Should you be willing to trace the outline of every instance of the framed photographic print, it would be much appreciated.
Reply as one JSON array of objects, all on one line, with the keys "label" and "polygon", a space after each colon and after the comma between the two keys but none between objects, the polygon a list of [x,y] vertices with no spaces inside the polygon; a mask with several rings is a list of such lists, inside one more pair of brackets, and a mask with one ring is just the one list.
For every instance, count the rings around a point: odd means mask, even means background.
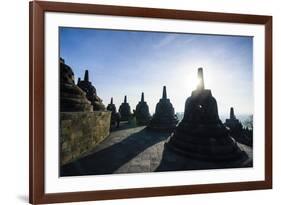
[{"label": "framed photographic print", "polygon": [[159,196],[262,189],[272,188],[272,16],[267,16],[161,9],[34,1],[30,5],[30,203],[49,203]]}]

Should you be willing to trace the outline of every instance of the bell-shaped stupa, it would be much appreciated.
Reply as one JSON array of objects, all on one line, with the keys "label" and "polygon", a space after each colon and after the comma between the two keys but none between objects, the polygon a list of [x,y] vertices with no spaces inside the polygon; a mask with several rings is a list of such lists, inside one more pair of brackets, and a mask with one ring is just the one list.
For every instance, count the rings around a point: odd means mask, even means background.
[{"label": "bell-shaped stupa", "polygon": [[246,161],[248,157],[245,152],[241,150],[234,139],[230,137],[226,128],[221,121],[219,117],[216,99],[212,95],[211,90],[204,88],[203,69],[199,67],[198,72],[198,84],[197,89],[193,91],[190,97],[186,100],[184,116],[182,120],[179,124],[167,143],[168,147],[189,157],[203,160],[229,162],[237,161],[241,162]]},{"label": "bell-shaped stupa", "polygon": [[121,104],[119,108],[119,112],[121,116],[121,121],[128,121],[132,115],[130,106],[128,102],[127,101],[127,96],[124,97],[124,102]]},{"label": "bell-shaped stupa", "polygon": [[112,112],[114,115],[117,111],[116,110],[116,107],[114,103],[113,104],[113,99],[112,97],[109,105],[108,103],[107,110]]},{"label": "bell-shaped stupa", "polygon": [[242,124],[236,117],[234,113],[234,109],[232,106],[230,109],[230,114],[229,119],[226,119],[224,124],[229,130],[230,135],[237,141],[243,144],[245,144],[251,147],[253,146],[253,135],[252,130],[250,130],[246,127],[245,129]]},{"label": "bell-shaped stupa", "polygon": [[141,100],[138,104],[137,104],[135,112],[136,120],[137,124],[140,125],[147,125],[149,122],[151,118],[151,116],[149,112],[149,108],[147,104],[144,100],[144,94],[142,91]]},{"label": "bell-shaped stupa", "polygon": [[66,65],[63,59],[61,57],[60,60],[60,111],[63,112],[82,112],[91,111],[93,110],[90,101],[88,101],[86,97],[86,93],[77,86],[74,82],[74,74],[70,66]]},{"label": "bell-shaped stupa", "polygon": [[86,70],[84,76],[84,80],[81,80],[79,77],[77,85],[85,92],[86,92],[87,99],[90,101],[93,106],[93,110],[99,111],[101,110],[105,110],[105,107],[103,103],[102,102],[101,97],[100,99],[97,95],[96,89],[89,80],[89,74],[88,70]]},{"label": "bell-shaped stupa", "polygon": [[117,111],[115,104],[113,103],[113,99],[112,97],[109,105],[108,103],[107,110],[110,111],[111,111],[111,126],[116,125],[117,122],[117,127],[119,127],[120,115]]},{"label": "bell-shaped stupa", "polygon": [[176,117],[175,112],[172,104],[171,103],[169,98],[167,98],[166,86],[163,87],[163,92],[162,97],[159,101],[156,106],[155,113],[152,118],[148,126],[149,128],[157,130],[161,130],[166,131],[164,130],[171,131],[176,128],[176,126],[178,122],[177,115]]},{"label": "bell-shaped stupa", "polygon": [[234,113],[234,109],[232,106],[230,109],[230,115],[229,119],[227,119],[225,120],[225,124],[231,131],[232,132],[241,132],[243,128],[242,124],[240,122],[236,117]]}]

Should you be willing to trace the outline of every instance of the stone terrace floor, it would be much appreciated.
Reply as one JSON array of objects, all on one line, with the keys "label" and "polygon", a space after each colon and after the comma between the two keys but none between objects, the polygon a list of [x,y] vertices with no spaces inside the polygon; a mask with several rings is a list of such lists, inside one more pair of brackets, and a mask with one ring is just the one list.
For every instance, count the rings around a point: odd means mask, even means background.
[{"label": "stone terrace floor", "polygon": [[[131,128],[126,124],[123,123],[118,130],[115,130],[88,155],[62,167],[61,170],[61,176],[68,176],[91,175],[102,174],[125,173],[136,173],[145,172],[166,171],[189,170],[202,169],[233,168],[242,166],[235,163],[215,163],[196,160],[185,157],[171,151],[164,146],[165,142],[171,134],[169,133],[157,132],[149,130],[144,126]],[[249,158],[248,162],[243,167],[252,167],[252,149],[246,145],[238,144],[240,148],[244,150],[248,154]]]}]

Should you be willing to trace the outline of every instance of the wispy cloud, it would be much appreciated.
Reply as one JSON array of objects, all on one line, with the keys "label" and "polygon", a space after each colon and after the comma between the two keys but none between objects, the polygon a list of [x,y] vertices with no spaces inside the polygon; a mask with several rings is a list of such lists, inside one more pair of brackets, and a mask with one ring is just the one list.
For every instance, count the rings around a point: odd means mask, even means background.
[{"label": "wispy cloud", "polygon": [[149,105],[153,113],[161,95],[163,85],[167,85],[168,96],[171,100],[176,111],[181,112],[184,110],[185,100],[196,86],[196,72],[198,67],[204,67],[205,84],[206,88],[211,89],[214,96],[217,100],[219,112],[228,115],[230,106],[234,106],[238,113],[251,113],[253,108],[252,65],[252,39],[248,37],[220,36],[212,35],[185,34],[152,32],[138,32],[99,30],[92,29],[71,29],[65,28],[68,32],[61,32],[60,40],[60,54],[73,69],[76,77],[83,77],[85,68],[89,69],[91,79],[98,92],[99,97],[103,99],[105,104],[109,103],[110,97],[114,97],[114,101],[117,107],[122,103],[125,93],[132,108],[134,108],[140,99],[140,93],[145,92],[145,99]]},{"label": "wispy cloud", "polygon": [[178,38],[177,37],[176,35],[167,35],[164,37],[159,41],[155,44],[153,46],[154,49],[159,49],[169,45]]}]

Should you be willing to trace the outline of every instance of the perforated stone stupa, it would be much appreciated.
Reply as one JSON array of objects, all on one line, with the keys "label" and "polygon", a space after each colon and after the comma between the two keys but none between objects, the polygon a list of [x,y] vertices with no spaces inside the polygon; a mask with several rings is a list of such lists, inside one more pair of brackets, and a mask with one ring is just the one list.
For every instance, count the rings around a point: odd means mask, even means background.
[{"label": "perforated stone stupa", "polygon": [[107,110],[110,111],[115,114],[117,111],[116,112],[116,107],[114,103],[113,104],[113,99],[112,97],[109,105],[108,103]]},{"label": "perforated stone stupa", "polygon": [[211,90],[204,88],[203,69],[199,67],[198,72],[198,77],[199,83],[196,90],[193,91],[190,97],[186,100],[183,120],[180,122],[175,131],[171,136],[167,144],[169,148],[187,156],[193,158],[200,159],[200,160],[228,162],[238,161],[242,164],[246,162],[248,158],[245,152],[241,150],[234,139],[230,137],[226,128],[221,121],[219,117],[216,99],[212,95]]},{"label": "perforated stone stupa", "polygon": [[85,92],[86,92],[87,99],[90,101],[93,107],[93,110],[100,111],[106,110],[105,109],[105,107],[103,103],[102,104],[102,99],[97,96],[97,92],[96,89],[89,80],[89,74],[88,70],[86,70],[84,76],[84,80],[81,80],[79,77],[77,85]]},{"label": "perforated stone stupa", "polygon": [[60,59],[60,122],[59,120],[60,128],[60,164],[63,165],[71,162],[87,154],[99,143],[105,138],[109,135],[110,119],[110,112],[100,111],[93,111],[93,107],[91,103],[87,98],[85,92],[74,83],[74,74],[70,66],[66,65],[63,59]]},{"label": "perforated stone stupa", "polygon": [[119,108],[119,112],[121,116],[121,121],[128,121],[132,115],[130,106],[128,102],[127,101],[127,96],[124,97],[124,102],[121,104]]},{"label": "perforated stone stupa", "polygon": [[148,126],[149,128],[157,130],[161,130],[165,131],[166,130],[170,131],[176,128],[177,122],[178,124],[178,120],[175,114],[175,112],[172,104],[167,96],[166,86],[163,87],[163,92],[162,97],[159,101],[156,106],[155,113],[152,118]]},{"label": "perforated stone stupa", "polygon": [[109,105],[108,103],[107,110],[110,111],[111,111],[111,124],[112,126],[116,124],[117,127],[119,127],[120,116],[118,112],[117,111],[115,104],[113,103],[113,99],[112,97]]},{"label": "perforated stone stupa", "polygon": [[241,122],[237,119],[234,113],[234,109],[232,106],[230,109],[230,114],[229,119],[226,119],[224,124],[229,130],[230,135],[237,141],[241,143],[245,144],[252,147],[253,145],[253,135],[252,130],[250,130],[247,128],[243,128],[243,126]]},{"label": "perforated stone stupa", "polygon": [[138,104],[137,104],[135,112],[136,120],[137,124],[140,125],[147,125],[149,122],[151,118],[151,116],[149,112],[149,108],[147,104],[144,100],[144,94],[142,91],[141,100]]},{"label": "perforated stone stupa", "polygon": [[236,131],[241,131],[243,127],[239,120],[236,117],[234,113],[234,109],[232,106],[230,109],[230,117],[231,118],[227,119],[226,118],[225,125],[231,129],[229,130]]},{"label": "perforated stone stupa", "polygon": [[90,101],[88,101],[86,97],[86,93],[77,86],[74,82],[74,74],[71,68],[71,67],[66,64],[65,63],[64,59],[60,58],[60,111],[63,112],[76,112],[93,111]]}]

